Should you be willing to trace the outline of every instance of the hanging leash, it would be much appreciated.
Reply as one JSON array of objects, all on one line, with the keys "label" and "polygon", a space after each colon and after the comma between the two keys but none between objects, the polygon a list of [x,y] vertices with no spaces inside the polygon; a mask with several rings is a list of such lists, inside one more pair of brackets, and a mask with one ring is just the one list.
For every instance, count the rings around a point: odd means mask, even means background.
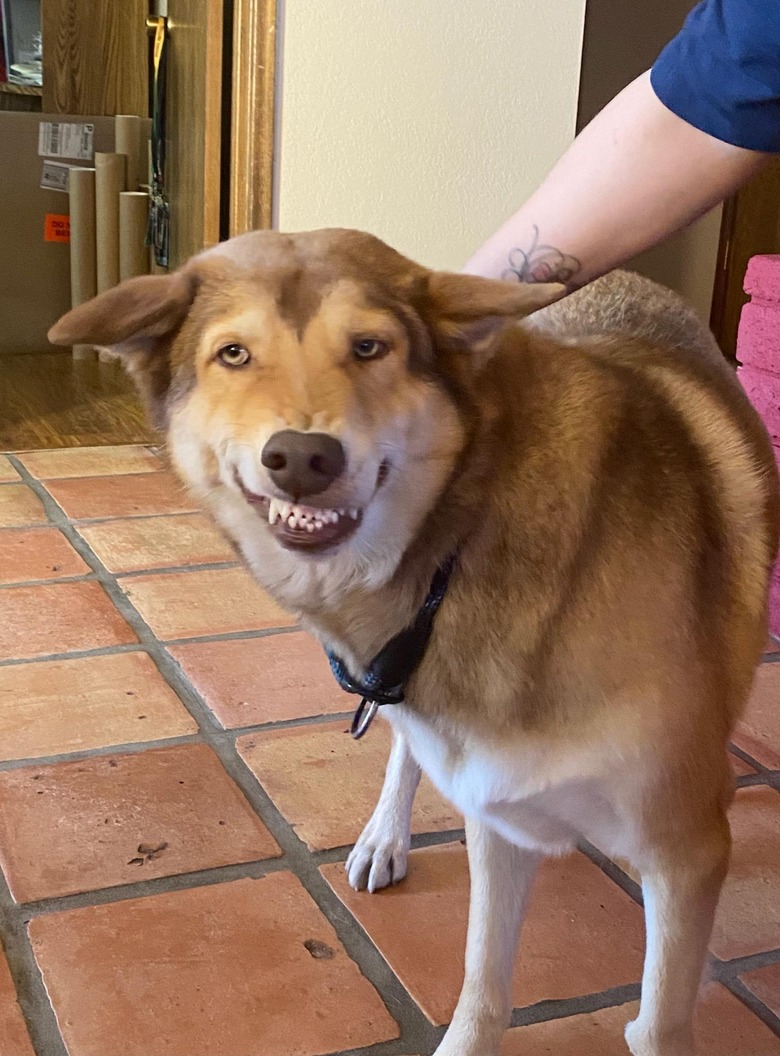
[{"label": "hanging leash", "polygon": [[456,557],[452,554],[435,572],[427,597],[411,625],[392,638],[374,658],[368,666],[365,676],[361,679],[354,677],[336,654],[325,649],[334,676],[344,691],[362,696],[353,718],[350,732],[356,740],[364,736],[382,705],[401,704],[404,700],[405,686],[423,659],[432,635],[434,619],[445,597]]},{"label": "hanging leash", "polygon": [[167,267],[169,263],[169,241],[170,207],[165,188],[166,84],[167,80],[168,44],[167,19],[162,16],[149,21],[155,28],[153,56],[152,134],[151,138],[152,158],[152,179],[149,218],[145,243],[153,248],[157,266]]}]

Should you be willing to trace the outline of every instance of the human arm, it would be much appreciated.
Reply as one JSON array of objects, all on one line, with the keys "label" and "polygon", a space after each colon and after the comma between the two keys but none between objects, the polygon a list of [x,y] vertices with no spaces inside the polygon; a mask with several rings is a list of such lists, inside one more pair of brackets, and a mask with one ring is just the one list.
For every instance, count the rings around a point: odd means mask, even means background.
[{"label": "human arm", "polygon": [[578,136],[534,194],[470,259],[464,269],[467,273],[525,281],[563,281],[577,287],[620,264],[695,220],[746,182],[772,155],[731,145],[692,126],[660,102],[646,72],[623,90]]}]

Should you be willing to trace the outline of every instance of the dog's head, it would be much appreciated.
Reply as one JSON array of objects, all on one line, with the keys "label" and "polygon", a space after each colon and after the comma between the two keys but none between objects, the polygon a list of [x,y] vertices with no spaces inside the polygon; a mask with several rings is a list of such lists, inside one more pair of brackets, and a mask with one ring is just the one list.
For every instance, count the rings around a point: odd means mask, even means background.
[{"label": "dog's head", "polygon": [[330,230],[293,235],[263,232],[237,237],[196,257],[172,275],[134,278],[67,313],[53,328],[49,338],[56,344],[90,343],[111,348],[121,357],[144,395],[155,421],[167,430],[172,456],[183,478],[210,506],[247,554],[261,562],[281,552],[322,562],[349,551],[363,566],[397,561],[445,482],[464,443],[463,422],[453,393],[468,387],[486,361],[504,326],[562,296],[563,286],[512,284],[431,271],[412,263],[372,236],[352,231]]}]

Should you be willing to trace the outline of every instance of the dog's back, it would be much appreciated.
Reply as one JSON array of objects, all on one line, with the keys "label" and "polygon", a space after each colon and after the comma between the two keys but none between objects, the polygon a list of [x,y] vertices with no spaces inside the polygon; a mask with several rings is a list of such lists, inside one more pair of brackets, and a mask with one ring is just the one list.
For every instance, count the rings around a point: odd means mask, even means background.
[{"label": "dog's back", "polygon": [[[776,468],[767,434],[708,330],[676,295],[635,274],[616,272],[530,317],[487,368],[505,413],[482,535],[469,550],[469,561],[479,568],[462,603],[473,609],[471,650],[481,650],[494,673],[483,724],[494,729],[516,726],[541,729],[585,721],[614,693],[629,713],[642,699],[676,735],[681,751],[688,752],[709,721],[714,753],[744,704],[765,637],[767,584],[780,529]],[[448,660],[455,673],[447,710],[459,699],[474,717],[468,701],[479,691],[463,667]],[[480,613],[501,606],[507,614],[502,643],[482,641]],[[688,698],[685,710],[663,697]],[[452,639],[445,648],[455,651],[464,645]]]},{"label": "dog's back", "polygon": [[723,368],[728,368],[712,333],[701,321],[691,306],[671,290],[633,272],[614,271],[598,279],[567,297],[534,314],[524,324],[566,341],[594,338],[603,339],[605,334],[618,334],[631,339],[643,339],[666,348],[679,350],[683,355],[698,355]]}]

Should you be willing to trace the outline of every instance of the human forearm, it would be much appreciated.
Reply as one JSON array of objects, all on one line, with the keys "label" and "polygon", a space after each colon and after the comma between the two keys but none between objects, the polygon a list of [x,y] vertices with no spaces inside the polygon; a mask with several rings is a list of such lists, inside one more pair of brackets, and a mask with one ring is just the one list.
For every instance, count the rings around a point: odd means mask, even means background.
[{"label": "human forearm", "polygon": [[681,120],[656,98],[647,73],[628,86],[584,129],[531,198],[476,252],[463,269],[469,273],[529,281],[563,281],[578,286],[622,263],[696,219],[743,184],[767,161],[767,155],[735,147],[712,137]]}]

